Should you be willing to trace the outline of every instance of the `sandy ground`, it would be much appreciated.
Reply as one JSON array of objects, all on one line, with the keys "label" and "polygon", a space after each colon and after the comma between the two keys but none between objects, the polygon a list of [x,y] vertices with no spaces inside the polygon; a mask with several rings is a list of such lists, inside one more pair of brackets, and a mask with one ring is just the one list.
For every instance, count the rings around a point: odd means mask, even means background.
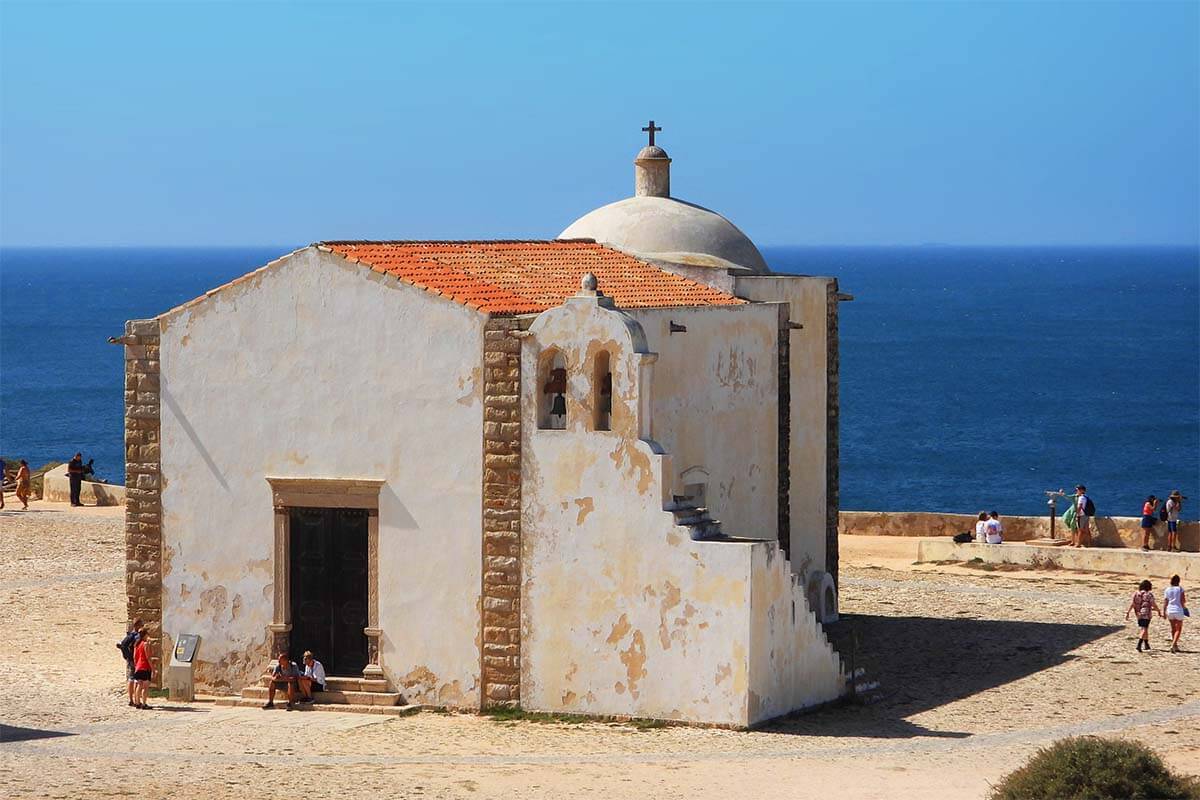
[{"label": "sandy ground", "polygon": [[1179,770],[1200,773],[1199,631],[1187,630],[1182,655],[1164,652],[1166,623],[1155,622],[1153,653],[1134,652],[1134,628],[1122,619],[1133,580],[1062,572],[986,572],[948,565],[915,565],[916,539],[842,537],[843,620],[834,631],[847,656],[882,685],[879,702],[830,708],[750,733],[680,727],[640,730],[624,725],[503,722],[467,714],[424,713],[396,720],[346,713],[277,712],[155,701],[156,710],[139,712],[124,705],[122,662],[114,646],[123,631],[121,510],[70,508],[38,503],[30,512],[0,511],[0,771],[0,793],[7,797],[164,797],[184,793],[209,799],[253,796],[475,798],[652,797],[656,798],[807,797],[884,798],[981,798],[993,782],[1040,746],[1065,735],[1093,733],[1138,738],[1154,746]]}]

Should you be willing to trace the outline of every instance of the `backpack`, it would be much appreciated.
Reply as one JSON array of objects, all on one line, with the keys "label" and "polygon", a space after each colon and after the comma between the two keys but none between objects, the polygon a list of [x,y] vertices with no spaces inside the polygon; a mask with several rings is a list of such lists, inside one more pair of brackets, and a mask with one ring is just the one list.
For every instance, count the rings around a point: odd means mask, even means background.
[{"label": "backpack", "polygon": [[134,657],[133,647],[136,640],[132,634],[127,634],[116,646],[122,653],[124,657],[127,661],[132,661]]},{"label": "backpack", "polygon": [[969,532],[962,532],[953,536],[953,541],[960,544],[973,542],[973,535]]},{"label": "backpack", "polygon": [[1094,504],[1091,498],[1087,497],[1086,499],[1084,512],[1086,516],[1091,517],[1095,516],[1096,509]]},{"label": "backpack", "polygon": [[1160,510],[1159,509],[1158,516],[1160,521],[1168,521],[1169,517],[1169,513],[1167,509],[1165,502]]}]

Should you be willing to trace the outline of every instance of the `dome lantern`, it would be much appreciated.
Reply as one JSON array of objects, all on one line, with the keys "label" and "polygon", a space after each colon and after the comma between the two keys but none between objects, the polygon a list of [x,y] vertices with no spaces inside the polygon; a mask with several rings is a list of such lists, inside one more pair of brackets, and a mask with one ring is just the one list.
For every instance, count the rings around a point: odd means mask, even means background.
[{"label": "dome lantern", "polygon": [[655,133],[662,130],[651,120],[648,126],[641,129],[649,134],[649,144],[641,149],[635,158],[635,197],[670,197],[670,176],[669,172],[671,160],[664,149],[654,144]]}]

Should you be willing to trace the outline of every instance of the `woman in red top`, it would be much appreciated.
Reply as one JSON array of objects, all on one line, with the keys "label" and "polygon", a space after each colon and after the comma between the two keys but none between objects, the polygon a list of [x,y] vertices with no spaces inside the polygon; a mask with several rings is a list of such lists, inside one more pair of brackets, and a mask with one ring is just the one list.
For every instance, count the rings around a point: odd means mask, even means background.
[{"label": "woman in red top", "polygon": [[1150,551],[1150,538],[1157,523],[1156,512],[1158,501],[1154,495],[1150,495],[1144,504],[1142,514],[1141,526],[1143,533],[1143,538],[1142,551]]},{"label": "woman in red top", "polygon": [[145,629],[139,631],[139,637],[134,649],[134,670],[133,677],[135,682],[134,701],[135,707],[142,709],[150,709],[146,702],[149,683],[152,677],[152,663],[149,656],[148,647],[148,635]]}]

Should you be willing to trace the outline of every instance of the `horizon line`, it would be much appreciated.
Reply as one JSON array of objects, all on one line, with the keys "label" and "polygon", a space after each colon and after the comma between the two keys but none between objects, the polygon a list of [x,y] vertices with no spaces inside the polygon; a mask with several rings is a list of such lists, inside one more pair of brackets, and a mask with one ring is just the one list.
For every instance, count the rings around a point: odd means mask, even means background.
[{"label": "horizon line", "polygon": [[[1028,242],[988,243],[916,242],[866,243],[831,242],[827,243],[755,243],[759,249],[770,248],[918,248],[922,249],[1035,247],[1046,248],[1129,248],[1138,247],[1161,248],[1200,248],[1199,242]],[[209,249],[282,248],[290,251],[310,246],[322,240],[297,245],[266,243],[177,243],[165,244],[143,243],[79,243],[71,244],[37,243],[0,244],[0,249],[168,249]],[[372,241],[490,241],[486,238],[440,239],[420,239],[407,237],[402,239],[378,239]],[[553,241],[555,237],[522,237],[521,241]]]}]

